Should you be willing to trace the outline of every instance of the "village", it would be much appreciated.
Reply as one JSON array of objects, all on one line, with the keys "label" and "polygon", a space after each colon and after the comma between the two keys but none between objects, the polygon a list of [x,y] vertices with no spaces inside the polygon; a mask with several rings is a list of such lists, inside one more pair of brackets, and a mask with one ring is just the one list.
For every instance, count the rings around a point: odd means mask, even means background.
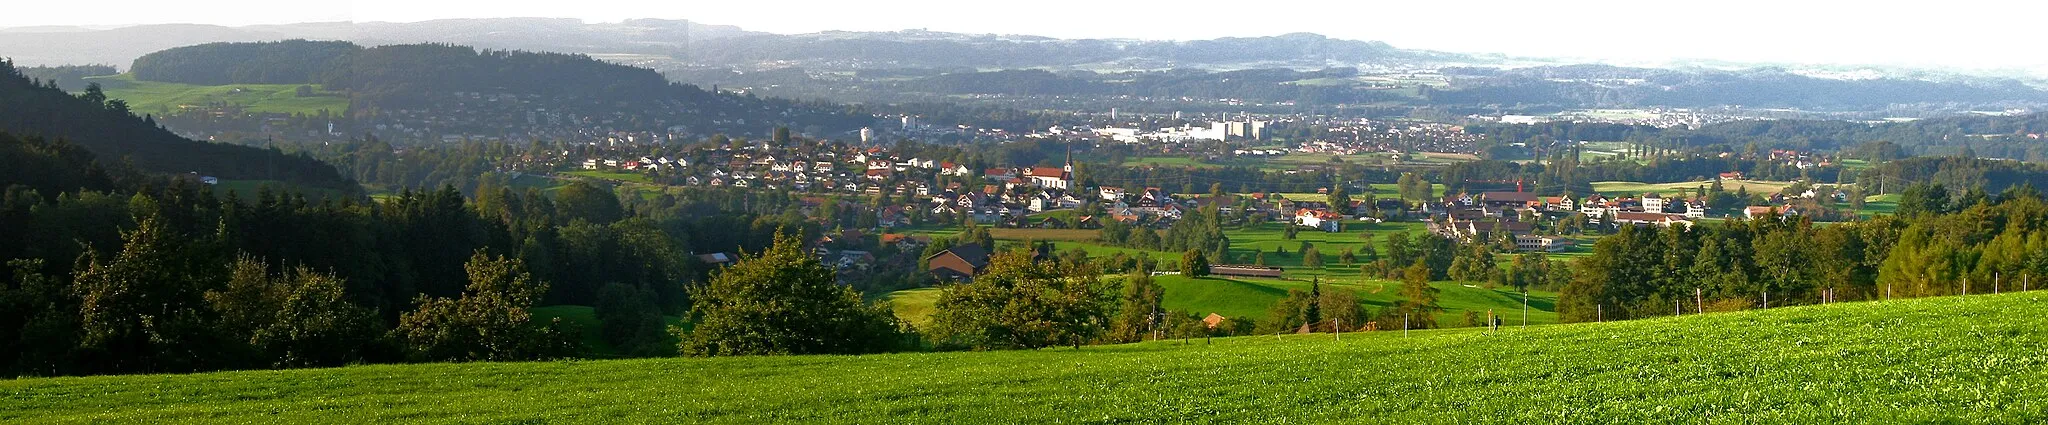
[{"label": "village", "polygon": [[[869,271],[917,268],[936,279],[970,279],[983,269],[994,247],[961,244],[927,253],[934,236],[947,236],[966,225],[1009,230],[1007,235],[1032,235],[1031,231],[1097,230],[1108,224],[1154,230],[1167,229],[1187,215],[1211,207],[1240,228],[1248,223],[1281,223],[1304,232],[1343,232],[1349,224],[1403,222],[1420,225],[1415,230],[1462,243],[1492,243],[1512,238],[1513,251],[1555,253],[1584,252],[1586,244],[1622,226],[1692,226],[1702,221],[1797,216],[1804,212],[1794,201],[1844,195],[1825,187],[1788,194],[1759,194],[1765,204],[1715,210],[1702,192],[1656,192],[1545,196],[1519,191],[1439,193],[1423,198],[1380,197],[1371,185],[1344,188],[1322,187],[1311,193],[1180,193],[1169,187],[1088,186],[1079,178],[1071,155],[1058,166],[1000,166],[980,168],[883,147],[809,142],[779,145],[759,140],[668,151],[657,155],[621,155],[631,149],[599,149],[580,157],[573,152],[558,152],[562,174],[672,190],[742,190],[791,194],[806,215],[821,210],[849,210],[862,216],[852,226],[838,225],[809,244],[820,259],[842,270],[842,279],[859,280]],[[1278,271],[1226,257],[1214,263],[1222,273],[1256,277],[1278,277]],[[722,264],[737,260],[737,253],[698,253],[705,263]],[[1353,193],[1337,205],[1331,205],[1332,190]],[[1797,153],[1777,151],[1775,158],[1801,162]],[[1743,180],[1740,172],[1718,176],[1730,182]],[[1004,239],[1018,243],[1029,236]]]}]

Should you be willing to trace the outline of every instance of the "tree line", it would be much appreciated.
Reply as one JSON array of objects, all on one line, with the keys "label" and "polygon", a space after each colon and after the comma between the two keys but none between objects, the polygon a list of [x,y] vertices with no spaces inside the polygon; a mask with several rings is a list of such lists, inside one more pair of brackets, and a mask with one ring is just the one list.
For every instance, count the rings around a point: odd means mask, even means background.
[{"label": "tree line", "polygon": [[2048,206],[2031,186],[2017,186],[1996,195],[1984,195],[1980,189],[1961,191],[1925,184],[1909,188],[1899,215],[1819,227],[1805,216],[1770,217],[1712,225],[1665,227],[1626,226],[1595,244],[1593,253],[1572,263],[1573,278],[1560,291],[1559,312],[1564,321],[1608,320],[1658,316],[1676,312],[1719,311],[1806,304],[1840,300],[1869,300],[1991,292],[2023,287],[2048,272],[2047,242]]}]

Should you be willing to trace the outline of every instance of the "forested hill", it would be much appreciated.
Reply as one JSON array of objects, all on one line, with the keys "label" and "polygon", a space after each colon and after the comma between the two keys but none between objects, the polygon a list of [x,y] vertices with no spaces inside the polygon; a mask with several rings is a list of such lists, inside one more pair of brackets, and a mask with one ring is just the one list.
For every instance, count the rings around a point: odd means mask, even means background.
[{"label": "forested hill", "polygon": [[171,49],[148,54],[136,59],[130,69],[138,80],[207,85],[246,84],[310,84],[329,78],[329,74],[343,70],[341,60],[345,57],[360,51],[361,47],[348,42],[289,40],[278,42],[241,43],[211,43]]},{"label": "forested hill", "polygon": [[621,122],[691,126],[695,130],[715,131],[725,123],[752,123],[756,127],[779,125],[798,127],[816,125],[828,130],[846,131],[870,124],[873,117],[847,112],[837,105],[807,104],[786,100],[715,93],[692,85],[672,83],[653,70],[599,61],[586,55],[480,49],[448,44],[389,45],[365,48],[347,42],[293,40],[255,43],[214,43],[167,49],[138,58],[130,70],[137,80],[211,85],[232,84],[321,84],[325,89],[346,91],[355,114],[405,109],[456,112],[463,106],[449,103],[456,93],[514,96],[535,102],[535,107],[584,116],[614,115]]},{"label": "forested hill", "polygon": [[128,162],[141,170],[166,173],[193,173],[225,179],[282,181],[307,187],[334,189],[347,194],[361,191],[355,183],[343,177],[330,165],[302,155],[288,155],[275,150],[196,141],[180,137],[154,124],[153,120],[135,116],[121,99],[109,99],[93,89],[75,97],[49,83],[28,78],[9,61],[0,60],[0,131],[22,136],[66,141],[85,148],[104,162]]}]

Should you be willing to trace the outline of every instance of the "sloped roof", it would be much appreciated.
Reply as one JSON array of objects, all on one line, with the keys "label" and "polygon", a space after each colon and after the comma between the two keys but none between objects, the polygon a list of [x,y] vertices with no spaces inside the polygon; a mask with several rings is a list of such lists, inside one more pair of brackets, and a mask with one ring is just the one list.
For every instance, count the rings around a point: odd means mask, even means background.
[{"label": "sloped roof", "polygon": [[989,254],[978,244],[965,244],[951,247],[945,251],[932,255],[935,257],[949,253],[959,256],[964,261],[978,269],[985,266],[989,263]]}]

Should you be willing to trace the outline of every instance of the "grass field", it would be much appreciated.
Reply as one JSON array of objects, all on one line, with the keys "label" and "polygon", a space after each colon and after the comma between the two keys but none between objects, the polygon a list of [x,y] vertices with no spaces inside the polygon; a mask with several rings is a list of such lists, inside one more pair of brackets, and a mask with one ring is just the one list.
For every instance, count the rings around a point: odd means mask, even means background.
[{"label": "grass field", "polygon": [[268,113],[292,113],[313,115],[324,109],[335,115],[345,114],[350,102],[344,94],[322,90],[315,84],[315,96],[299,97],[296,92],[298,84],[243,84],[210,86],[135,80],[130,73],[112,76],[90,77],[85,80],[101,84],[108,97],[127,101],[131,110],[140,113],[158,113],[178,110],[188,106],[205,106],[217,103],[241,105],[251,112]]},{"label": "grass field", "polygon": [[2042,423],[2048,416],[2048,358],[2048,304],[2039,292],[1804,307],[1611,323],[1438,331],[1298,335],[1026,351],[364,366],[328,369],[0,380],[0,423],[1050,423],[1054,422],[1361,423]]},{"label": "grass field", "polygon": [[[1162,302],[1165,309],[1191,312],[1201,317],[1210,313],[1263,320],[1272,305],[1285,298],[1289,289],[1309,290],[1310,283],[1306,281],[1222,278],[1216,277],[1192,278],[1181,276],[1161,276],[1154,279],[1167,291]],[[1466,311],[1484,313],[1490,309],[1503,316],[1506,323],[1520,324],[1521,295],[1508,289],[1494,290],[1466,286],[1453,282],[1433,282],[1432,286],[1439,290],[1439,305],[1447,310],[1438,315],[1439,323],[1449,326],[1462,326]],[[1324,290],[1352,291],[1369,308],[1376,310],[1388,307],[1400,300],[1398,282],[1380,280],[1332,279],[1323,281]],[[1554,308],[1556,297],[1554,293],[1532,291],[1530,295],[1529,323],[1534,324],[1558,323]]]},{"label": "grass field", "polygon": [[1896,213],[1901,195],[1897,194],[1887,194],[1866,197],[1863,209],[1857,211],[1858,215],[1867,218],[1880,214],[1891,215]]},{"label": "grass field", "polygon": [[[1656,192],[1666,195],[1683,194],[1688,197],[1700,187],[1712,187],[1712,181],[1706,181],[1669,183],[1649,183],[1609,181],[1591,182],[1595,191],[1603,195],[1616,196],[1639,196],[1645,193]],[[1742,189],[1747,189],[1748,193],[1757,194],[1777,193],[1794,183],[1787,181],[1736,180],[1724,180],[1722,183],[1724,190],[1732,192]]]},{"label": "grass field", "polygon": [[928,323],[934,306],[940,292],[939,288],[919,288],[898,291],[890,293],[884,298],[888,301],[894,313],[898,318],[910,323],[915,326],[923,326]]},{"label": "grass field", "polygon": [[596,170],[577,170],[562,172],[561,174],[607,180],[641,183],[648,183],[651,181],[646,175],[638,173],[618,171]]},{"label": "grass field", "polygon": [[[1360,221],[1345,221],[1343,232],[1329,233],[1307,229],[1297,232],[1295,240],[1285,239],[1285,228],[1290,224],[1269,222],[1240,229],[1227,229],[1225,235],[1231,241],[1231,251],[1223,263],[1252,264],[1258,253],[1265,253],[1265,265],[1286,268],[1288,278],[1303,279],[1317,275],[1357,276],[1356,266],[1344,267],[1339,260],[1341,253],[1348,248],[1356,252],[1366,246],[1362,234],[1371,234],[1374,248],[1383,255],[1386,251],[1386,237],[1393,233],[1409,233],[1411,238],[1423,237],[1428,223],[1416,222],[1397,222],[1371,223]],[[1321,270],[1302,268],[1301,245],[1304,241],[1313,244],[1323,259],[1325,268]]]},{"label": "grass field", "polygon": [[1147,165],[1158,166],[1202,167],[1218,167],[1220,165],[1210,164],[1183,156],[1153,156],[1149,157],[1128,158],[1122,165],[1131,166]]},{"label": "grass field", "polygon": [[[1309,290],[1309,281],[1210,277],[1196,278],[1174,275],[1154,277],[1165,290],[1162,306],[1169,311],[1183,311],[1202,316],[1212,313],[1228,316],[1264,320],[1270,307],[1285,298],[1289,289]],[[1521,295],[1508,289],[1488,289],[1451,282],[1435,282],[1431,285],[1439,290],[1439,305],[1446,310],[1438,315],[1439,323],[1449,326],[1463,326],[1465,313],[1469,311],[1481,313],[1491,310],[1503,316],[1506,324],[1521,324]],[[1388,307],[1400,300],[1398,282],[1362,279],[1324,279],[1324,291],[1352,291],[1368,308],[1376,310]],[[885,297],[899,318],[919,326],[927,324],[939,292],[937,288],[921,288],[894,292]],[[1555,309],[1556,294],[1532,290],[1529,299],[1529,324],[1557,324]]]},{"label": "grass field", "polygon": [[[1377,198],[1388,199],[1396,199],[1400,197],[1400,193],[1396,183],[1374,183],[1370,185],[1371,191]],[[1432,184],[1431,197],[1442,197],[1447,189],[1442,183]],[[1354,195],[1354,199],[1362,199],[1361,195]]]}]

